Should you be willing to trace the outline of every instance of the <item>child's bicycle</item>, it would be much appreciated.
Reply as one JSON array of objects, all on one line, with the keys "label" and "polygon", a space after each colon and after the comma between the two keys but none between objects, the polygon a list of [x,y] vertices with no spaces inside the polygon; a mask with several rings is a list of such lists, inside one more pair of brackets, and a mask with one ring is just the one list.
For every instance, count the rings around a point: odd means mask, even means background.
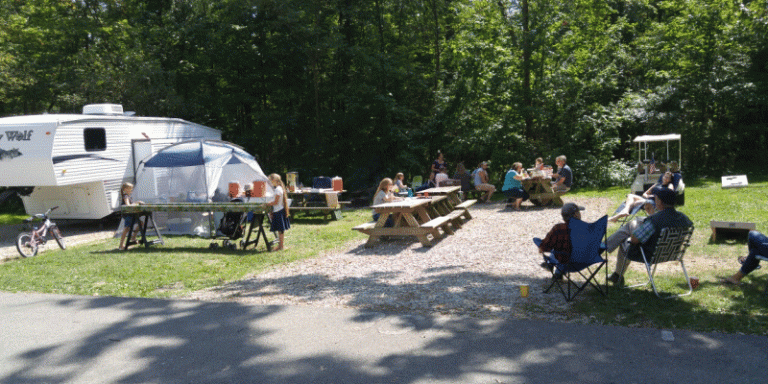
[{"label": "child's bicycle", "polygon": [[42,220],[43,224],[40,228],[35,227],[29,232],[23,232],[18,235],[16,243],[17,249],[23,257],[32,257],[36,255],[40,245],[46,244],[47,240],[47,236],[50,231],[61,249],[66,249],[66,245],[57,225],[49,219],[48,215],[54,210],[58,208],[58,206],[50,208],[45,214],[36,214],[22,222],[29,223],[38,220]]}]

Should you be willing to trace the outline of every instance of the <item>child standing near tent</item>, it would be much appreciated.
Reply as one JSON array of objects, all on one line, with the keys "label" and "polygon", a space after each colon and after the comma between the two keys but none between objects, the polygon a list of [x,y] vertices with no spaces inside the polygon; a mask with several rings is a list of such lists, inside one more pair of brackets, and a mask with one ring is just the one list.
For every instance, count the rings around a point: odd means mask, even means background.
[{"label": "child standing near tent", "polygon": [[277,251],[285,249],[284,244],[284,234],[285,230],[290,229],[290,224],[288,220],[289,212],[287,201],[287,197],[285,191],[285,187],[281,179],[280,175],[273,173],[268,177],[274,189],[275,199],[267,204],[273,206],[273,211],[271,215],[271,231],[278,232],[279,246],[272,251]]},{"label": "child standing near tent", "polygon": [[[131,243],[136,244],[136,239],[137,231],[134,231],[129,242],[123,245],[130,229],[136,224],[134,215],[126,215],[123,219],[124,228],[119,245],[119,250],[126,250]],[[134,203],[131,196],[134,186],[128,182],[124,182],[121,187],[121,199],[122,205],[126,205],[143,204],[141,201]],[[141,230],[142,224],[139,220],[138,224],[139,230]]]}]

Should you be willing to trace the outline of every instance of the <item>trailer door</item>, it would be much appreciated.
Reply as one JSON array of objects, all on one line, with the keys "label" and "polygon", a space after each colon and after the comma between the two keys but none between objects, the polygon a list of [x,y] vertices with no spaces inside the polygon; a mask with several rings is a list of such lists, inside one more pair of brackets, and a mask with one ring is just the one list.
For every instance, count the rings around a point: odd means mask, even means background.
[{"label": "trailer door", "polygon": [[134,180],[135,189],[134,187],[133,198],[136,200],[140,200],[145,201],[152,200],[157,196],[157,192],[154,179],[154,173],[153,168],[145,169],[142,175],[142,179],[146,178],[149,181],[144,181],[140,184],[138,179],[140,175],[138,173],[141,163],[153,154],[151,141],[148,139],[138,139],[132,141],[133,152]]},{"label": "trailer door", "polygon": [[140,162],[144,160],[153,154],[151,141],[148,139],[139,139],[135,140],[132,140],[133,169],[135,178],[139,168]]}]

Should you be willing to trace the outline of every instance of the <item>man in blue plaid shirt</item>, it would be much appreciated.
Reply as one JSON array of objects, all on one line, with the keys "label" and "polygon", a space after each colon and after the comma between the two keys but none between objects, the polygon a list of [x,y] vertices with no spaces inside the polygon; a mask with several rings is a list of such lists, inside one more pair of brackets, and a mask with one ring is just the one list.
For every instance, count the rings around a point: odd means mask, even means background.
[{"label": "man in blue plaid shirt", "polygon": [[689,227],[693,225],[688,217],[674,208],[676,193],[668,188],[655,188],[653,192],[657,212],[647,218],[638,228],[633,231],[629,237],[623,240],[618,248],[617,260],[615,272],[608,279],[617,285],[623,285],[624,280],[623,276],[628,266],[630,261],[643,261],[640,249],[642,247],[646,255],[653,255],[658,237],[663,228],[672,227]]}]

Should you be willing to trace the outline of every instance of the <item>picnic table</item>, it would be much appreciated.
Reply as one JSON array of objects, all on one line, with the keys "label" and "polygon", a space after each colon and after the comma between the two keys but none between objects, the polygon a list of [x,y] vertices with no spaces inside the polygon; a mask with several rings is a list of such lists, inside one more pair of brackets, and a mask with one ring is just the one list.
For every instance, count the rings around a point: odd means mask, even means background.
[{"label": "picnic table", "polygon": [[[156,203],[122,206],[120,211],[124,215],[134,215],[134,221],[144,218],[141,230],[142,243],[147,247],[156,243],[165,244],[155,223],[153,213],[158,212],[233,212],[254,213],[248,224],[246,239],[240,243],[243,249],[250,245],[257,246],[262,236],[269,252],[271,245],[267,238],[263,225],[265,214],[270,211],[270,207],[261,202],[214,202],[210,203]],[[159,240],[147,241],[146,234],[150,221]],[[216,229],[212,214],[209,218],[209,230],[212,236],[216,234]],[[250,239],[253,232],[256,232],[256,238],[252,242]],[[133,231],[133,226],[129,231],[127,238],[130,239]]]},{"label": "picnic table", "polygon": [[287,192],[288,196],[293,201],[288,209],[299,211],[317,211],[322,212],[326,216],[330,215],[333,219],[338,220],[342,219],[341,206],[339,199],[340,194],[344,192],[331,189],[312,189],[306,188]]},{"label": "picnic table", "polygon": [[450,202],[455,205],[461,204],[461,200],[458,193],[462,190],[460,186],[445,186],[443,187],[435,187],[420,191],[416,194],[428,196],[437,195],[447,196],[449,201]]},{"label": "picnic table", "polygon": [[[361,224],[353,228],[370,236],[364,247],[371,247],[382,236],[415,236],[423,246],[432,246],[433,242],[449,234],[453,234],[454,230],[461,228],[463,221],[471,219],[467,208],[473,201],[465,207],[454,205],[447,195],[431,195],[404,199],[400,201],[394,201],[373,206],[374,211],[380,214],[378,221]],[[390,214],[393,216],[394,227],[384,227]]]},{"label": "picnic table", "polygon": [[530,201],[535,205],[540,206],[547,206],[551,204],[557,206],[562,206],[564,203],[560,197],[563,193],[554,191],[551,184],[550,179],[543,177],[532,177],[521,180],[524,189],[528,192]]}]

